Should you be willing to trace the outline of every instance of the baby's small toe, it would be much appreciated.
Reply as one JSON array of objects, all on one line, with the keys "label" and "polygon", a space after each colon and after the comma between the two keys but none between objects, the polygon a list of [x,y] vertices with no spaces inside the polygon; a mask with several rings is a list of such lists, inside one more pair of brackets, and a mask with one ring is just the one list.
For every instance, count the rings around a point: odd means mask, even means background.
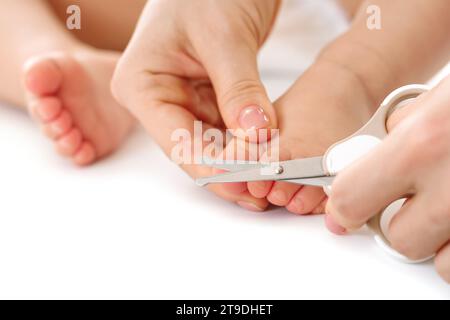
[{"label": "baby's small toe", "polygon": [[328,198],[326,197],[314,210],[313,208],[312,214],[324,214],[325,212],[325,210]]},{"label": "baby's small toe", "polygon": [[[235,182],[231,183],[226,183],[222,184],[222,188],[227,192],[233,194],[240,194],[247,191],[247,183],[243,182]],[[225,173],[226,171],[214,168],[213,167],[213,171],[212,175],[215,175]]]},{"label": "baby's small toe", "polygon": [[266,198],[270,191],[272,187],[273,183],[272,181],[260,181],[258,182],[250,182],[247,184],[249,192],[255,197],[258,198]]},{"label": "baby's small toe", "polygon": [[74,154],[73,159],[74,163],[80,166],[85,166],[90,164],[94,162],[96,158],[96,154],[94,146],[89,142],[83,141],[79,150]]},{"label": "baby's small toe", "polygon": [[72,117],[68,111],[64,110],[63,110],[58,117],[54,120],[44,125],[43,128],[44,133],[51,139],[57,139],[69,132],[72,127],[73,123]]},{"label": "baby's small toe", "polygon": [[238,192],[234,192],[237,190],[230,190],[228,184],[212,184],[207,187],[208,189],[224,199],[228,201],[233,202],[237,204],[243,208],[250,211],[257,212],[263,212],[268,206],[268,202],[265,198],[263,199],[258,199],[252,196],[247,190]]},{"label": "baby's small toe", "polygon": [[46,57],[40,57],[38,58],[34,58],[26,62],[24,67],[25,85],[26,89],[31,93],[38,96],[54,94],[57,92],[61,85],[63,78],[62,72],[61,71],[56,63],[53,59]]},{"label": "baby's small toe", "polygon": [[75,154],[79,149],[83,140],[82,134],[81,134],[80,130],[76,128],[72,128],[69,132],[57,140],[56,144],[58,152],[63,155],[67,156],[71,156]]},{"label": "baby's small toe", "polygon": [[260,206],[254,203],[249,201],[250,202],[242,201],[238,201],[237,204],[241,207],[249,211],[256,212],[264,212],[267,206],[267,204],[264,204]]},{"label": "baby's small toe", "polygon": [[240,182],[238,182],[234,183],[224,183],[222,187],[230,193],[235,194],[239,194],[247,191],[247,187],[246,183]]},{"label": "baby's small toe", "polygon": [[292,213],[301,215],[304,214],[304,204],[301,198],[294,196],[294,197],[289,203],[286,207],[287,210]]},{"label": "baby's small toe", "polygon": [[292,199],[287,206],[287,208],[290,212],[303,215],[312,213],[313,210],[324,200],[325,196],[322,188],[307,186],[305,186],[298,191]]},{"label": "baby's small toe", "polygon": [[292,198],[301,187],[301,186],[285,182],[275,182],[267,198],[269,202],[275,205],[280,206],[285,206],[289,203]]},{"label": "baby's small toe", "polygon": [[29,108],[34,118],[44,123],[47,123],[56,120],[62,111],[62,105],[60,99],[53,97],[44,97],[33,100],[30,104]]}]

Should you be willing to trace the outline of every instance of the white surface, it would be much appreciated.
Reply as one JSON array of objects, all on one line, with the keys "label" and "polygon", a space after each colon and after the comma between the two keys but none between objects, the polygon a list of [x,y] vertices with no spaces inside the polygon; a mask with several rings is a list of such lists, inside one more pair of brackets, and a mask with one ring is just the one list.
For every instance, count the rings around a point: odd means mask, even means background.
[{"label": "white surface", "polygon": [[[282,208],[265,214],[255,215],[219,199],[197,186],[175,166],[169,162],[143,132],[137,131],[122,149],[112,157],[90,168],[78,169],[56,155],[49,144],[21,111],[0,106],[0,298],[179,298],[183,299],[246,298],[450,298],[450,288],[435,274],[432,264],[408,265],[397,262],[383,253],[374,242],[370,233],[366,231],[347,237],[336,237],[326,231],[321,217],[300,217],[289,214]],[[305,61],[294,67],[291,77],[271,80],[269,87],[272,97],[280,94]],[[274,39],[269,47],[276,48],[277,55],[281,52]],[[268,56],[261,61],[275,61]]]},{"label": "white surface", "polygon": [[0,141],[1,145],[0,180],[0,298],[259,298],[450,298],[450,289],[436,275],[431,264],[413,265],[402,264],[385,255],[377,246],[368,231],[341,238],[329,234],[325,229],[321,217],[297,217],[279,209],[263,215],[255,215],[219,199],[197,186],[175,166],[170,163],[143,132],[137,132],[119,153],[91,168],[77,169],[58,157],[25,115],[16,109],[0,107]]}]

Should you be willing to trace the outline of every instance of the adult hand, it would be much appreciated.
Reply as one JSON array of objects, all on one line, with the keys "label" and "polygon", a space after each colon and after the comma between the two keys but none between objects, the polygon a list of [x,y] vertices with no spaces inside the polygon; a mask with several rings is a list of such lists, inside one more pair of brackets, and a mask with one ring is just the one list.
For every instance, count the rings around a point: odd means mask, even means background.
[{"label": "adult hand", "polygon": [[[257,65],[257,53],[268,36],[276,17],[280,1],[268,0],[210,0],[151,0],[147,5],[141,17],[135,33],[116,70],[112,83],[112,90],[118,101],[135,115],[150,134],[169,156],[176,142],[170,140],[172,133],[177,129],[187,129],[194,138],[194,120],[202,120],[204,129],[210,128],[254,130],[277,127],[276,116],[272,105],[260,80]],[[254,198],[247,190],[246,184],[238,184],[210,186],[216,193],[229,200],[240,203],[244,207],[261,211],[268,205],[267,200]],[[211,169],[195,165],[182,165],[193,178],[212,174]]]},{"label": "adult hand", "polygon": [[330,230],[336,233],[343,233],[347,230],[353,230],[362,226],[375,214],[397,199],[407,197],[408,201],[390,222],[387,235],[394,249],[412,259],[421,259],[436,253],[435,263],[438,273],[450,284],[450,199],[449,195],[450,185],[450,76],[432,90],[421,96],[410,105],[394,113],[388,123],[390,133],[383,143],[369,154],[336,177],[327,207],[326,223]]}]

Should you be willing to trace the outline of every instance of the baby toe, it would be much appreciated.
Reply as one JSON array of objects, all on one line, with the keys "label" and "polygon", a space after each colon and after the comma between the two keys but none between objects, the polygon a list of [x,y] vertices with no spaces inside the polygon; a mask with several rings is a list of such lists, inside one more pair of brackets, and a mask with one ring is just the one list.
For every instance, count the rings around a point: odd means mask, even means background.
[{"label": "baby toe", "polygon": [[30,111],[35,118],[44,123],[47,123],[57,119],[57,117],[62,113],[62,107],[60,99],[53,97],[43,97],[30,102]]},{"label": "baby toe", "polygon": [[285,206],[289,203],[292,198],[301,187],[301,186],[285,182],[275,182],[268,196],[267,197],[268,201],[273,204],[279,206]]},{"label": "baby toe", "polygon": [[247,190],[239,193],[231,192],[229,188],[227,188],[227,184],[213,184],[206,187],[220,197],[228,201],[233,202],[237,204],[243,208],[250,211],[257,212],[261,212],[265,210],[268,205],[268,201],[265,199],[260,199],[253,197]]},{"label": "baby toe", "polygon": [[63,80],[63,76],[61,71],[56,63],[53,59],[44,57],[45,58],[34,58],[30,60],[25,63],[24,71],[25,77],[25,86],[32,94],[40,96],[52,94],[56,93],[59,89]]},{"label": "baby toe", "polygon": [[[247,184],[244,182],[237,182],[233,183],[224,183],[222,184],[222,188],[227,192],[233,194],[239,194],[247,191]],[[222,174],[220,173],[225,173],[226,171],[214,168],[213,169],[213,175]]]},{"label": "baby toe", "polygon": [[261,181],[257,182],[250,182],[246,185],[249,191],[254,197],[259,198],[266,198],[270,191],[273,185],[273,181]]},{"label": "baby toe", "polygon": [[324,199],[325,195],[322,188],[307,186],[302,187],[294,196],[287,206],[288,210],[293,213],[302,215],[311,213]]},{"label": "baby toe", "polygon": [[223,184],[223,188],[228,192],[234,194],[239,194],[247,191],[247,187],[246,183],[236,182],[238,183],[225,183]]},{"label": "baby toe", "polygon": [[72,128],[68,133],[64,135],[61,138],[60,137],[56,143],[57,149],[60,154],[67,156],[71,156],[75,154],[79,149],[83,140],[82,135],[79,129],[75,128]]},{"label": "baby toe", "polygon": [[268,204],[267,203],[263,204],[256,204],[252,202],[248,202],[244,200],[243,200],[235,202],[239,205],[239,206],[249,211],[256,212],[264,212],[267,207]]},{"label": "baby toe", "polygon": [[324,214],[325,212],[326,205],[328,200],[327,196],[317,207],[313,209],[312,214]]},{"label": "baby toe", "polygon": [[90,164],[94,162],[96,158],[96,154],[94,146],[89,142],[83,141],[79,150],[74,154],[73,159],[74,163],[80,166],[85,166]]},{"label": "baby toe", "polygon": [[69,132],[72,127],[73,123],[72,117],[71,116],[69,112],[65,110],[63,110],[59,116],[54,120],[44,125],[43,129],[45,134],[50,138],[52,139],[56,139],[64,135]]}]

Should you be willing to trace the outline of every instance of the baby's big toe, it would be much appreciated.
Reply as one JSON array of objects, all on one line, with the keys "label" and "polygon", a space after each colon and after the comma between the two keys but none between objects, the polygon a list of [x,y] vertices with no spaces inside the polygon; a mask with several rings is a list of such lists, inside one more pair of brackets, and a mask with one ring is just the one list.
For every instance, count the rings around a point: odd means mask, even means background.
[{"label": "baby's big toe", "polygon": [[26,89],[32,94],[37,96],[41,96],[55,94],[59,89],[63,80],[63,76],[61,71],[56,63],[53,59],[45,57],[40,57],[38,58],[32,58],[25,63],[24,70],[24,80]]}]

